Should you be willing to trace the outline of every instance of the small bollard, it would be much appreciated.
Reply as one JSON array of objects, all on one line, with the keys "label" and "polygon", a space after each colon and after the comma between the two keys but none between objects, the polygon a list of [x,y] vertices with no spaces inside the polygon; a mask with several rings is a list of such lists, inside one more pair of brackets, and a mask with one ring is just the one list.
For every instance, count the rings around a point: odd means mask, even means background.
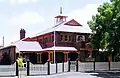
[{"label": "small bollard", "polygon": [[47,63],[48,61],[48,75],[50,75],[50,61],[48,59]]},{"label": "small bollard", "polygon": [[29,73],[30,69],[29,71],[30,65],[29,60],[27,60],[27,76],[29,76]]},{"label": "small bollard", "polygon": [[19,76],[19,72],[17,60],[16,62],[16,76]]},{"label": "small bollard", "polygon": [[109,72],[110,70],[110,60],[108,63],[109,67]]},{"label": "small bollard", "polygon": [[63,60],[62,66],[62,70],[64,73],[64,62]]},{"label": "small bollard", "polygon": [[58,70],[57,62],[56,60],[56,74]]},{"label": "small bollard", "polygon": [[78,72],[78,59],[76,59],[76,72]]},{"label": "small bollard", "polygon": [[95,60],[93,63],[93,69],[95,73]]},{"label": "small bollard", "polygon": [[68,72],[70,72],[70,58],[68,61]]}]

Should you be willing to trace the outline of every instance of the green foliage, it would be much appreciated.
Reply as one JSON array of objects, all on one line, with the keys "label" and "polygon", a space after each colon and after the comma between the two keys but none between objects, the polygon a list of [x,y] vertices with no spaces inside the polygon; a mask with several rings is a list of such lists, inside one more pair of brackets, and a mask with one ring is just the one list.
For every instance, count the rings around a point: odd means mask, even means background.
[{"label": "green foliage", "polygon": [[88,25],[89,25],[92,31],[91,37],[92,37],[91,43],[92,43],[94,49],[98,49],[96,50],[103,49],[107,49],[109,53],[107,54],[115,56],[116,58],[120,57],[117,55],[120,55],[120,51],[119,53],[120,49],[120,0],[111,0],[111,2],[109,3],[104,3],[104,4],[99,6],[97,10],[98,10],[98,13],[96,15],[92,16],[92,20],[88,21]]}]

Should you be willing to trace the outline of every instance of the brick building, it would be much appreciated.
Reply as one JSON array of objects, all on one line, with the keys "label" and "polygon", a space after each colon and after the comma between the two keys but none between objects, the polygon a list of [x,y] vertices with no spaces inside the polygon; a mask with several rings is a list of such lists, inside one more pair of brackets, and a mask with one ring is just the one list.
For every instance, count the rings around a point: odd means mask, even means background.
[{"label": "brick building", "polygon": [[86,61],[86,58],[92,58],[92,48],[90,44],[90,41],[89,36],[91,32],[90,28],[88,27],[87,29],[86,27],[82,25],[74,19],[69,19],[69,17],[67,16],[62,15],[62,11],[59,15],[55,17],[56,21],[55,26],[52,27],[32,37],[25,38],[25,33],[27,32],[23,29],[20,30],[20,40],[14,42],[10,45],[0,49],[1,52],[6,53],[9,57],[7,58],[10,58],[10,63],[12,63],[14,62],[16,58],[18,53],[24,54],[23,55],[23,57],[25,57],[29,58],[31,62],[36,63],[44,63],[49,59],[53,64],[55,61],[60,62],[64,61],[65,63],[70,57],[70,60],[76,60],[78,57],[80,61]]}]

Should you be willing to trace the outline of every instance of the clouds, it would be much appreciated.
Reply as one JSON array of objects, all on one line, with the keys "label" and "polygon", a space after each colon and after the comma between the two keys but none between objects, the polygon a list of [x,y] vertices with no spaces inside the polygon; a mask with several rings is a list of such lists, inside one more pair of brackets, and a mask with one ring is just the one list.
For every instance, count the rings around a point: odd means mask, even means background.
[{"label": "clouds", "polygon": [[87,21],[91,20],[93,14],[94,16],[97,12],[97,7],[100,5],[98,4],[89,4],[84,7],[85,8],[73,10],[72,12],[68,14],[70,17],[74,18],[82,24],[87,24]]},{"label": "clouds", "polygon": [[11,20],[10,18],[10,24],[13,26],[22,26],[23,27],[31,25],[43,23],[45,19],[36,12],[31,12],[25,11],[25,12],[17,16],[12,18]]},{"label": "clouds", "polygon": [[83,25],[88,26],[87,23],[87,22],[91,20],[93,15],[95,15],[97,12],[97,8],[105,2],[111,2],[108,0],[101,0],[103,1],[99,1],[101,2],[97,4],[88,4],[82,8],[73,10],[73,11],[68,14],[71,18],[75,18],[77,21]]},{"label": "clouds", "polygon": [[31,2],[37,2],[39,0],[18,0],[18,4],[21,4]]},{"label": "clouds", "polygon": [[9,0],[10,4],[14,5],[15,4],[22,4],[30,2],[37,2],[39,0]]},{"label": "clouds", "polygon": [[0,2],[3,2],[5,0],[0,0]]},{"label": "clouds", "polygon": [[[25,34],[29,36],[40,32],[54,25],[54,20],[52,20],[56,14],[57,12],[57,15],[59,11],[59,7],[60,7],[62,3],[62,5],[65,11],[63,13],[67,14],[66,15],[74,18],[82,24],[84,23],[88,23],[86,22],[91,19],[92,15],[96,13],[98,4],[97,2],[101,3],[100,2],[100,0],[94,0],[90,1],[84,0],[83,1],[77,0],[73,1],[75,0],[68,1],[70,0],[57,0],[59,1],[53,0],[19,0],[0,0],[1,6],[0,4],[1,9],[0,16],[0,26],[3,26],[1,30],[0,31],[0,36],[3,36],[4,34],[5,38],[5,44],[7,44],[13,41],[15,41],[19,39],[19,31],[22,27],[23,28],[26,30],[27,33]],[[90,4],[94,2],[96,4]],[[2,43],[0,39],[0,45]],[[2,37],[0,37],[1,40]]]}]

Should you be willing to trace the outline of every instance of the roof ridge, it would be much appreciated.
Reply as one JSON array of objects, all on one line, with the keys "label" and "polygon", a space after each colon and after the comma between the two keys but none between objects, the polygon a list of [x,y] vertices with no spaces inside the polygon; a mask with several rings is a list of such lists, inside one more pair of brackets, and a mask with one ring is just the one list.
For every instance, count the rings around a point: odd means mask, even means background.
[{"label": "roof ridge", "polygon": [[37,37],[40,33],[41,33],[53,28],[55,28],[59,26],[64,23],[64,21],[56,25],[46,29],[47,30],[45,30],[41,32],[36,34]]}]

